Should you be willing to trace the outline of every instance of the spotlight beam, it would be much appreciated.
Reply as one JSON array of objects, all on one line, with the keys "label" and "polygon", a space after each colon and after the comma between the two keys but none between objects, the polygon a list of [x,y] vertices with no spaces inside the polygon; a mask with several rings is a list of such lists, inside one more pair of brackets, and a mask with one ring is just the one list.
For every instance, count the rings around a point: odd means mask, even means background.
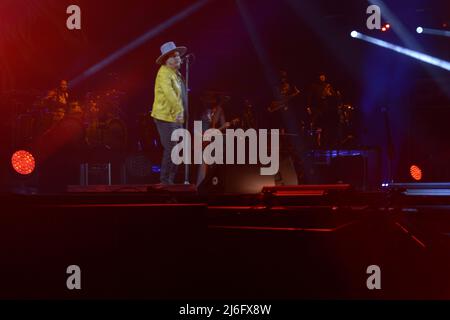
[{"label": "spotlight beam", "polygon": [[[254,49],[259,61],[263,68],[266,80],[270,85],[272,89],[278,85],[274,70],[268,54],[266,49],[263,44],[260,35],[253,22],[248,9],[242,0],[236,0],[236,4],[247,32],[249,36]],[[274,91],[273,93],[275,96],[276,94]]]},{"label": "spotlight beam", "polygon": [[419,30],[419,29],[422,31],[417,33],[423,34],[427,34],[441,36],[450,37],[450,31],[444,30],[434,29],[430,28],[419,27],[416,29]]},{"label": "spotlight beam", "polygon": [[120,58],[131,51],[139,47],[153,38],[179,21],[187,17],[198,10],[211,0],[200,0],[184,10],[164,22],[153,28],[123,47],[88,69],[78,76],[70,81],[71,86],[75,86]]},{"label": "spotlight beam", "polygon": [[365,35],[361,33],[353,31],[352,33],[352,37],[383,47],[397,52],[423,62],[439,67],[448,71],[450,71],[450,62],[419,52],[390,43],[370,36]]}]

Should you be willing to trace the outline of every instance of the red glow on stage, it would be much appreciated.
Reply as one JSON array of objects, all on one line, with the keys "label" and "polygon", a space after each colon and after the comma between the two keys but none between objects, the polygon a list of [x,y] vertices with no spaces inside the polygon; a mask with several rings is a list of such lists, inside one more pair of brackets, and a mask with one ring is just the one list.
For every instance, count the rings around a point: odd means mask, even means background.
[{"label": "red glow on stage", "polygon": [[381,31],[382,30],[384,32],[388,29],[386,27],[382,27]]},{"label": "red glow on stage", "polygon": [[385,27],[387,29],[391,28],[390,27],[390,24],[386,24]]},{"label": "red glow on stage", "polygon": [[13,167],[16,172],[22,175],[28,175],[30,174],[34,171],[35,167],[35,160],[33,156],[30,152],[23,150],[21,150],[14,153],[11,159],[11,163]]},{"label": "red glow on stage", "polygon": [[422,170],[416,165],[412,165],[410,168],[410,174],[413,179],[417,181],[420,181],[422,178]]}]

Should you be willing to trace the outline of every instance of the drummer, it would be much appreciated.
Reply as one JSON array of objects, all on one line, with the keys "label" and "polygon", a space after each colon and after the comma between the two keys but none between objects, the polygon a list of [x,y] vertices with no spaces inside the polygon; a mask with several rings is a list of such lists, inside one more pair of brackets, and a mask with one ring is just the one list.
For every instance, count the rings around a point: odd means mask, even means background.
[{"label": "drummer", "polygon": [[44,98],[44,102],[46,103],[48,108],[52,111],[54,111],[58,109],[59,108],[63,108],[67,111],[68,111],[69,101],[69,90],[68,92],[69,85],[67,80],[61,80],[58,88],[53,89],[48,92],[46,97]]}]

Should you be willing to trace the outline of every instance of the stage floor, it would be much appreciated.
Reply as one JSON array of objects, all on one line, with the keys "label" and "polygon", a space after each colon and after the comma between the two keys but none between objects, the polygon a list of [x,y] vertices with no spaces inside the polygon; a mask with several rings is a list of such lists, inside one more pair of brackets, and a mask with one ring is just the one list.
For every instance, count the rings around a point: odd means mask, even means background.
[{"label": "stage floor", "polygon": [[[0,298],[103,299],[107,298],[144,299],[316,299],[417,299],[434,299],[449,298],[450,278],[447,271],[450,266],[450,197],[440,194],[420,195],[408,193],[411,187],[398,185],[378,192],[357,192],[347,186],[319,185],[269,188],[258,194],[222,194],[200,195],[190,186],[180,186],[170,189],[151,186],[83,192],[79,190],[65,194],[27,195],[2,194],[2,221],[0,228],[2,286],[0,290]],[[78,265],[82,271],[82,290],[67,290],[67,266]],[[368,290],[367,285],[367,267],[378,265],[382,275],[382,290]]]}]

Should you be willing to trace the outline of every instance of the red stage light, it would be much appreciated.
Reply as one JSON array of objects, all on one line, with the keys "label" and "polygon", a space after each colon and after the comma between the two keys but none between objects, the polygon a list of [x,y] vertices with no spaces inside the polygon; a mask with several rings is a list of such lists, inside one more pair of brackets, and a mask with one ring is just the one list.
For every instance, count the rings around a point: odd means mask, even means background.
[{"label": "red stage light", "polygon": [[391,28],[390,27],[390,24],[386,24],[385,27],[387,29]]},{"label": "red stage light", "polygon": [[386,27],[382,27],[381,31],[382,30],[384,32],[387,30]]},{"label": "red stage light", "polygon": [[410,168],[410,174],[413,179],[417,181],[420,181],[422,178],[422,170],[416,165],[412,165]]},{"label": "red stage light", "polygon": [[33,156],[30,152],[23,150],[21,150],[16,152],[12,155],[11,162],[12,166],[16,172],[22,175],[28,175],[32,173],[34,171],[35,167],[35,160]]}]

